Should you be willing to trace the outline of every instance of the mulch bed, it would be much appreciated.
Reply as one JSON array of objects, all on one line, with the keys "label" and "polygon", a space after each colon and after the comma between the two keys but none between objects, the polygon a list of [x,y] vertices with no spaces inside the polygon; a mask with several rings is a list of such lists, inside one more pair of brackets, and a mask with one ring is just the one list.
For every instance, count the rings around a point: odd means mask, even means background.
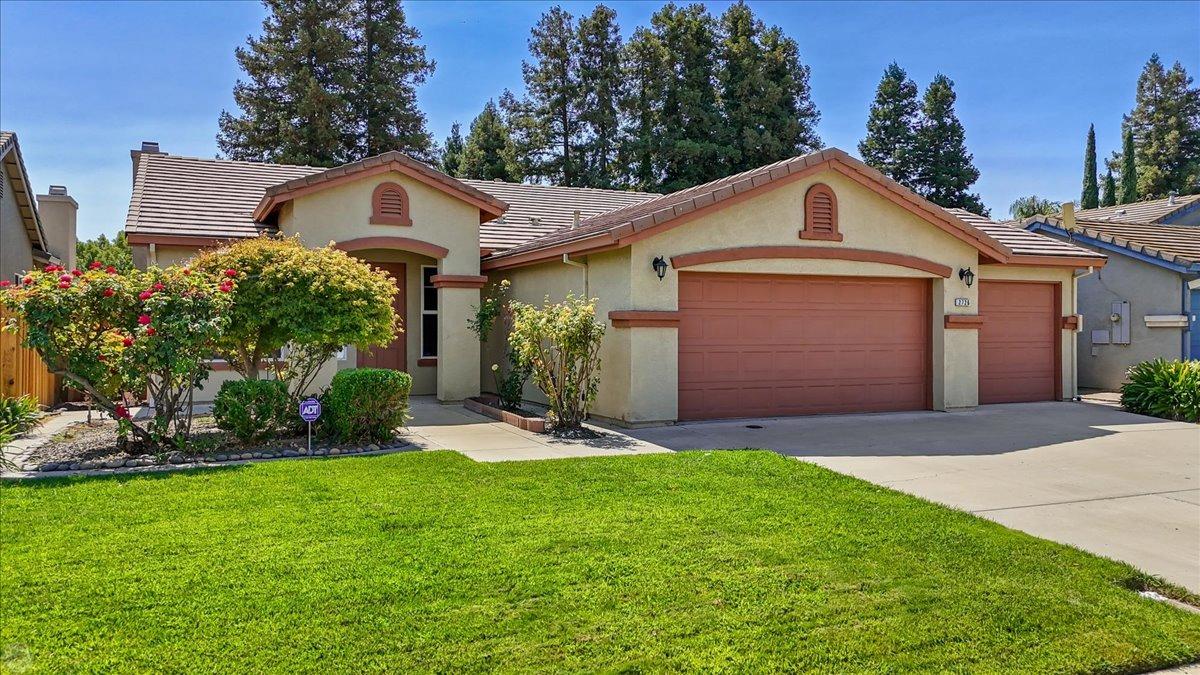
[{"label": "mulch bed", "polygon": [[384,444],[334,444],[314,439],[311,454],[307,447],[307,435],[280,436],[260,444],[244,445],[230,434],[217,428],[213,416],[196,416],[192,423],[191,445],[184,451],[171,451],[159,454],[138,454],[136,448],[132,453],[119,447],[116,422],[109,420],[73,423],[26,457],[23,468],[28,471],[64,471],[147,467],[155,465],[234,461],[309,456],[337,456],[404,447],[409,444],[397,436]]}]

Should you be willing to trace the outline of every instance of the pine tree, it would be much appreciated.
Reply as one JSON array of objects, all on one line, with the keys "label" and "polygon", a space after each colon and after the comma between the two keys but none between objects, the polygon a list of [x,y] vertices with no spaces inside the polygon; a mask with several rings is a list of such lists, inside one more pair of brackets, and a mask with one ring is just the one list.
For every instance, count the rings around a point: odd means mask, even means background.
[{"label": "pine tree", "polygon": [[917,132],[920,122],[920,106],[917,86],[897,63],[893,62],[885,70],[869,113],[866,137],[857,145],[864,162],[910,189],[916,189],[916,156]]},{"label": "pine tree", "polygon": [[400,0],[355,0],[352,6],[352,24],[354,85],[347,94],[356,119],[355,156],[365,157],[396,149],[423,160],[431,160],[432,138],[425,128],[426,118],[417,105],[416,90],[434,70],[436,63],[426,58],[425,48],[417,42],[422,37],[418,30],[408,25]]},{"label": "pine tree", "polygon": [[1097,161],[1094,125],[1089,125],[1089,129],[1086,142],[1083,184],[1080,207],[1086,209],[1096,208],[1099,204],[1099,186],[1097,180]]},{"label": "pine tree", "polygon": [[970,187],[979,179],[979,171],[973,166],[973,156],[967,150],[965,144],[965,131],[954,110],[956,98],[951,79],[939,73],[927,88],[923,100],[923,119],[917,134],[917,170],[916,181],[920,195],[946,208],[957,207],[982,215],[989,214],[978,194],[969,192]]},{"label": "pine tree", "polygon": [[508,130],[494,101],[489,100],[480,114],[472,123],[464,147],[459,177],[483,180],[493,180],[497,179],[513,182],[520,182],[525,177],[521,175],[515,156],[514,146]]},{"label": "pine tree", "polygon": [[534,175],[559,185],[578,185],[580,170],[580,130],[579,38],[572,15],[557,5],[542,15],[532,30],[528,44],[531,60],[522,62],[522,70],[527,92],[525,105],[531,118],[539,126],[541,145],[530,148],[528,163]]},{"label": "pine tree", "polygon": [[319,2],[315,0],[263,0],[268,13],[262,24],[263,36],[249,39],[246,47],[238,47],[234,55],[248,79],[239,79],[234,88],[234,99],[241,111],[238,116],[222,110],[219,121],[218,147],[227,158],[244,160],[332,166],[354,159],[346,148],[354,116],[345,94],[353,85],[353,42],[349,36],[351,21],[350,0]]},{"label": "pine tree", "polygon": [[1111,169],[1107,169],[1103,185],[1103,191],[1100,206],[1107,207],[1116,205],[1117,201],[1117,189],[1115,180]]},{"label": "pine tree", "polygon": [[1132,129],[1126,128],[1124,132],[1121,171],[1121,185],[1119,197],[1119,203],[1124,204],[1136,202],[1139,198],[1136,152]]},{"label": "pine tree", "polygon": [[667,78],[662,98],[659,153],[663,174],[662,190],[669,192],[706,182],[725,175],[726,160],[732,155],[731,148],[722,144],[725,124],[718,107],[718,94],[715,87],[716,42],[717,38],[713,19],[699,3],[680,8],[669,2],[651,17],[651,27],[663,45],[666,57],[665,68]]},{"label": "pine tree", "polygon": [[1124,126],[1132,131],[1136,147],[1137,193],[1142,198],[1164,197],[1173,192],[1190,193],[1200,187],[1200,89],[1192,87],[1192,80],[1178,61],[1168,71],[1154,53],[1138,78],[1135,107],[1124,119]]},{"label": "pine tree", "polygon": [[464,148],[464,140],[461,134],[461,126],[458,122],[454,122],[441,154],[440,167],[441,171],[451,176],[458,176],[462,167]]},{"label": "pine tree", "polygon": [[612,188],[620,179],[618,153],[620,145],[620,105],[623,95],[623,83],[621,65],[622,43],[615,11],[603,5],[597,5],[591,15],[581,18],[578,27],[579,124],[583,140],[580,149],[580,184],[591,187]]},{"label": "pine tree", "polygon": [[719,20],[720,38],[717,55],[719,65],[717,77],[724,112],[723,145],[728,146],[729,164],[726,173],[738,172],[816,149],[821,144],[814,128],[820,116],[810,98],[808,67],[800,63],[797,43],[776,27],[766,28],[745,3],[740,1],[727,9]]},{"label": "pine tree", "polygon": [[662,179],[659,150],[661,122],[661,95],[665,87],[665,68],[666,54],[660,39],[652,31],[640,26],[634,32],[623,52],[622,72],[627,85],[621,106],[624,128],[620,152],[621,164],[628,169],[622,183],[634,189],[643,190],[657,189]]}]

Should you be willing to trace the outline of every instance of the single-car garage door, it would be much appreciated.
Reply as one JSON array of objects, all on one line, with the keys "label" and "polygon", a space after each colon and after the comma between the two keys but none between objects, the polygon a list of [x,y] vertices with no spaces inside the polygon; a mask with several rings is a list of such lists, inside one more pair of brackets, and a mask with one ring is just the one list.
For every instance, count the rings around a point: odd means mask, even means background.
[{"label": "single-car garage door", "polygon": [[679,278],[679,418],[684,420],[928,409],[930,376],[930,287],[925,279],[823,277],[683,272]]},{"label": "single-car garage door", "polygon": [[979,306],[983,321],[979,333],[979,399],[982,404],[1052,400],[1057,398],[1059,383],[1059,352],[1060,348],[1059,285],[1048,283],[980,281]]}]

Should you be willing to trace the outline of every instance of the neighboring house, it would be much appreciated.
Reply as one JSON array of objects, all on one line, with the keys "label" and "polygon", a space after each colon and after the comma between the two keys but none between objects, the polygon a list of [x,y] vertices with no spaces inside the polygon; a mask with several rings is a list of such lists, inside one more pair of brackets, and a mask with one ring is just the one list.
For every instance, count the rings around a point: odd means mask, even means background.
[{"label": "neighboring house", "polygon": [[1155,357],[1171,359],[1200,359],[1200,194],[1067,213],[1060,217],[1037,216],[1023,221],[1026,229],[1110,255],[1107,267],[1079,279],[1079,309],[1085,324],[1078,337],[1080,385],[1087,388],[1118,389],[1125,380],[1128,367]]},{"label": "neighboring house", "polygon": [[572,293],[597,298],[598,318],[607,324],[595,414],[629,425],[713,418],[847,412],[970,408],[980,403],[1065,399],[1075,395],[1074,273],[1105,264],[1105,255],[1007,225],[973,222],[940,208],[835,148],[797,157],[668,195],[455,179],[395,151],[331,169],[169,156],[148,143],[133,154],[134,184],[126,231],[139,265],[182,262],[202,247],[266,233],[296,236],[311,246],[332,245],[393,272],[402,291],[397,302],[408,332],[370,355],[350,349],[321,376],[319,387],[335,369],[380,364],[412,372],[415,392],[454,402],[491,385],[490,365],[504,360],[503,330],[482,348],[467,325],[486,283],[509,279],[514,299],[535,303]]}]

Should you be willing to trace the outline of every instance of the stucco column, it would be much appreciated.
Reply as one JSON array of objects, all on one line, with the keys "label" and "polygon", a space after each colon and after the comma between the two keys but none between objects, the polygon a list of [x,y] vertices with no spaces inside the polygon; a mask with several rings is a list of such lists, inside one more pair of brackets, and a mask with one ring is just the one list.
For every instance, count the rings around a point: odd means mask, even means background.
[{"label": "stucco column", "polygon": [[468,329],[468,324],[480,302],[480,290],[486,282],[486,277],[469,275],[437,275],[432,278],[438,294],[439,325],[436,394],[439,400],[445,402],[459,401],[480,394],[480,344],[477,336]]}]

